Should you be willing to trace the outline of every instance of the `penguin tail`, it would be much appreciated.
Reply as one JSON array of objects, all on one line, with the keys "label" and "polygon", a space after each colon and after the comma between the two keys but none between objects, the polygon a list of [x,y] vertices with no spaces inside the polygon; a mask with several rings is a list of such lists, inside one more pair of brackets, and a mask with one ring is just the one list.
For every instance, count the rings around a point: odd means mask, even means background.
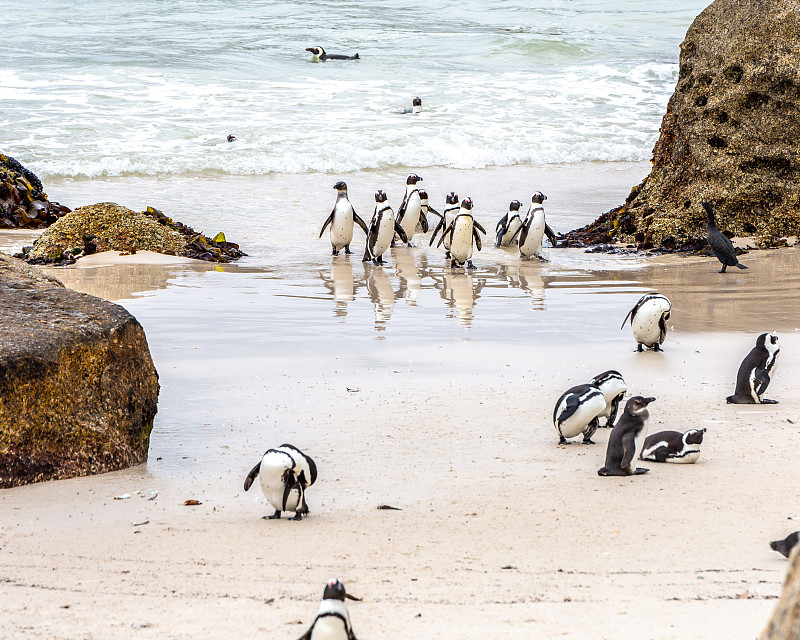
[{"label": "penguin tail", "polygon": [[747,269],[748,267],[738,262],[734,265],[738,268],[741,269]]}]

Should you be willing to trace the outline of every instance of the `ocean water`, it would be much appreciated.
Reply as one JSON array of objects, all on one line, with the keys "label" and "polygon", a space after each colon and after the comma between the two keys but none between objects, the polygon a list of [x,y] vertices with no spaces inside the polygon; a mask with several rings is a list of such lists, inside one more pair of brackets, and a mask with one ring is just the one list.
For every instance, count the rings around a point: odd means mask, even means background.
[{"label": "ocean water", "polygon": [[[341,173],[376,169],[442,167],[471,169],[487,167],[649,159],[664,109],[677,77],[678,46],[692,20],[707,4],[707,0],[679,0],[657,4],[626,0],[506,0],[491,2],[436,0],[384,0],[376,2],[309,0],[291,2],[224,0],[100,0],[78,4],[69,0],[36,0],[22,11],[4,11],[4,35],[0,42],[0,126],[3,132],[2,152],[15,156],[44,178],[148,175]],[[360,53],[359,61],[315,63],[305,48],[320,44],[330,53]],[[423,99],[424,112],[415,116],[400,114],[416,95]],[[229,132],[238,139],[226,143]]]}]

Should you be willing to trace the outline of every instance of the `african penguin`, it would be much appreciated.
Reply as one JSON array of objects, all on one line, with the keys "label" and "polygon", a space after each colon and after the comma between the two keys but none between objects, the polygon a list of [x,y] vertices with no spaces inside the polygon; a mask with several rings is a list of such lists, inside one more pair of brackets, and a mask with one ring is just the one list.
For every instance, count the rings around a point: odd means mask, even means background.
[{"label": "african penguin", "polygon": [[398,210],[397,221],[404,230],[406,234],[407,238],[406,242],[408,246],[412,246],[411,241],[416,231],[416,227],[420,222],[422,207],[419,191],[416,184],[423,179],[416,174],[412,173],[407,176],[406,183],[406,190],[402,201]]},{"label": "african penguin", "polygon": [[232,134],[228,134],[227,137],[227,142],[232,142],[236,140],[236,137]]},{"label": "african penguin", "polygon": [[330,236],[332,247],[332,255],[337,255],[343,247],[347,255],[351,253],[349,246],[353,237],[353,228],[354,222],[360,226],[365,234],[369,235],[369,231],[365,223],[355,212],[348,198],[347,191],[347,184],[343,181],[339,181],[333,186],[337,191],[337,198],[333,209],[323,225],[319,235],[320,239],[329,224],[331,225]]},{"label": "african penguin", "polygon": [[790,534],[784,539],[770,542],[770,546],[772,550],[776,551],[785,557],[789,558],[793,549],[797,546],[800,539],[800,531],[797,531]]},{"label": "african penguin", "polygon": [[531,198],[531,204],[524,220],[518,230],[511,237],[512,242],[519,235],[518,245],[521,258],[528,258],[535,255],[541,259],[543,237],[546,234],[552,245],[556,247],[556,238],[555,234],[546,222],[543,203],[547,198],[543,193],[536,191]]},{"label": "african penguin", "polygon": [[664,431],[649,435],[645,440],[640,459],[658,462],[689,464],[696,462],[700,455],[700,448],[706,428],[701,429],[691,429],[683,433],[676,431]]},{"label": "african penguin", "polygon": [[637,342],[637,351],[643,351],[643,346],[658,351],[662,350],[660,346],[664,342],[667,332],[666,320],[670,319],[671,303],[665,296],[657,293],[643,295],[636,304],[627,314],[621,326],[623,328],[629,317],[634,337]]},{"label": "african penguin", "polygon": [[519,210],[522,205],[521,201],[515,200],[509,204],[509,210],[498,222],[496,226],[496,240],[495,247],[506,246],[512,244],[512,239],[523,223],[519,214]]},{"label": "african penguin", "polygon": [[395,233],[402,239],[406,240],[405,230],[396,222],[392,208],[387,202],[386,193],[382,190],[378,190],[375,195],[376,207],[371,221],[367,238],[365,253],[362,261],[367,262],[371,260],[377,265],[385,264],[382,256],[389,248]]},{"label": "african penguin", "polygon": [[473,242],[479,252],[482,247],[479,232],[485,234],[485,230],[474,218],[472,214],[473,202],[470,197],[463,199],[459,211],[445,230],[438,244],[442,244],[446,236],[449,240],[450,250],[451,268],[459,267],[465,264],[468,269],[474,269],[475,265],[471,261],[473,250]]},{"label": "african penguin", "polygon": [[263,516],[267,519],[280,519],[282,511],[295,511],[294,520],[301,520],[303,515],[307,515],[309,510],[305,498],[305,490],[317,480],[317,468],[313,459],[292,445],[284,444],[277,448],[267,450],[259,463],[255,465],[248,474],[244,483],[244,491],[249,490],[258,475],[264,495],[276,512],[271,516]]},{"label": "african penguin", "polygon": [[777,357],[780,351],[778,344],[778,335],[774,333],[764,333],[758,336],[755,347],[751,350],[742,362],[738,370],[735,391],[734,395],[727,397],[727,402],[734,404],[778,404],[775,400],[766,399],[762,397],[775,373],[777,364]]},{"label": "african penguin", "polygon": [[337,579],[332,579],[327,584],[324,590],[321,605],[314,620],[309,628],[298,640],[356,640],[352,627],[348,610],[344,602],[345,598],[359,600],[346,593],[345,588],[341,581]]},{"label": "african penguin", "polygon": [[722,264],[722,267],[719,273],[725,273],[728,266],[735,266],[740,269],[747,269],[748,267],[739,263],[734,247],[730,239],[721,232],[716,226],[714,213],[712,207],[709,203],[704,202],[701,206],[705,209],[707,216],[707,237],[708,243],[715,255]]},{"label": "african penguin", "polygon": [[567,438],[572,438],[583,432],[583,444],[594,444],[591,438],[598,427],[598,417],[606,408],[606,401],[600,389],[590,384],[581,384],[568,389],[557,401],[553,415],[553,422],[560,439],[558,444],[567,444]]},{"label": "african penguin", "polygon": [[359,59],[359,54],[357,53],[351,56],[336,54],[327,54],[321,46],[317,46],[306,48],[305,50],[312,53],[314,62],[317,62],[331,60],[354,60]]},{"label": "african penguin", "polygon": [[612,427],[616,418],[619,403],[622,399],[627,390],[626,384],[620,373],[614,370],[609,370],[594,377],[589,383],[599,389],[603,395],[606,403],[605,410],[598,415],[598,418],[603,417],[607,419],[604,427]]},{"label": "african penguin", "polygon": [[429,197],[427,191],[423,189],[419,189],[420,202],[421,206],[421,210],[419,222],[416,228],[416,232],[427,233],[429,229],[428,213],[432,213],[440,218],[441,218],[441,214],[429,205]]},{"label": "african penguin", "polygon": [[605,465],[597,473],[601,476],[617,476],[640,475],[649,472],[647,468],[633,468],[630,463],[639,458],[646,436],[646,422],[649,417],[647,406],[656,399],[651,397],[634,396],[628,400],[622,415],[612,430],[607,445]]},{"label": "african penguin", "polygon": [[[440,220],[435,228],[430,240],[429,245],[431,247],[439,231],[442,231],[444,237],[444,230],[449,227],[453,219],[460,209],[459,202],[459,196],[454,192],[450,192],[446,197],[446,203]],[[443,243],[446,251],[445,258],[450,259],[450,239],[445,237]]]},{"label": "african penguin", "polygon": [[411,109],[404,109],[403,112],[405,114],[416,114],[422,112],[422,101],[420,97],[415,97],[412,101],[412,105]]}]

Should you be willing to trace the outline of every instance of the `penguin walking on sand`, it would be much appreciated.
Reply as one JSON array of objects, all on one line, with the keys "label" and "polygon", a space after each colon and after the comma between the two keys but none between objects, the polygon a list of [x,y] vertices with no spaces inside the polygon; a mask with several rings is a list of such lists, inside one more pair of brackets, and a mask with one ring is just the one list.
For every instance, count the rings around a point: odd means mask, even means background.
[{"label": "penguin walking on sand", "polygon": [[727,397],[727,403],[736,404],[777,404],[777,400],[762,398],[776,370],[777,358],[780,351],[778,344],[778,336],[774,332],[759,334],[755,345],[742,362],[738,370],[735,391],[734,395]]},{"label": "penguin walking on sand", "polygon": [[671,310],[671,302],[664,296],[657,293],[651,293],[643,295],[636,304],[627,314],[620,328],[622,329],[629,317],[634,338],[637,342],[637,351],[642,352],[644,347],[651,348],[655,351],[662,351],[660,345],[664,342],[667,332],[666,321],[670,318]]},{"label": "penguin walking on sand", "polygon": [[545,220],[543,201],[547,199],[545,195],[537,191],[532,195],[531,203],[525,219],[517,231],[511,236],[511,242],[519,235],[518,245],[521,258],[529,258],[535,255],[541,260],[543,238],[546,234],[554,248],[556,244],[556,236]]},{"label": "penguin walking on sand", "polygon": [[432,246],[437,234],[441,231],[443,235],[443,243],[446,251],[445,258],[450,259],[450,239],[444,236],[444,230],[449,227],[460,208],[459,201],[459,196],[454,192],[450,192],[446,197],[446,203],[442,214],[440,214],[440,219],[432,234],[428,246]]},{"label": "penguin walking on sand", "polygon": [[654,401],[653,397],[634,396],[628,400],[622,415],[610,434],[607,447],[605,464],[597,473],[601,476],[620,476],[639,475],[647,473],[650,469],[644,468],[633,468],[630,464],[640,456],[646,436],[646,424],[649,417],[648,404]]},{"label": "penguin walking on sand", "polygon": [[745,269],[749,268],[739,262],[731,240],[718,229],[715,222],[715,217],[712,206],[705,201],[701,206],[705,209],[707,216],[707,237],[708,243],[715,255],[722,264],[722,267],[719,273],[725,273],[728,266],[735,266],[740,269]]},{"label": "penguin walking on sand", "polygon": [[365,222],[357,215],[348,198],[347,191],[347,184],[343,181],[339,181],[334,186],[338,193],[334,208],[322,226],[319,236],[321,238],[326,228],[331,225],[330,238],[332,246],[332,255],[338,255],[340,250],[344,248],[346,255],[351,253],[349,246],[353,238],[354,222],[359,225],[365,234],[369,235],[369,231]]},{"label": "penguin walking on sand", "polygon": [[345,597],[355,600],[359,599],[347,594],[344,586],[339,579],[332,579],[327,584],[323,593],[323,598],[316,617],[309,628],[298,640],[357,640],[352,628],[348,610],[344,603]]},{"label": "penguin walking on sand", "polygon": [[517,200],[513,200],[509,205],[509,210],[498,222],[496,226],[496,240],[495,247],[508,246],[513,242],[512,238],[516,236],[518,231],[522,225],[522,221],[519,214],[522,203]]},{"label": "penguin walking on sand", "polygon": [[262,490],[267,500],[275,510],[273,515],[263,517],[267,519],[280,519],[282,511],[295,511],[294,520],[301,520],[309,511],[305,498],[305,492],[308,486],[313,485],[317,478],[317,468],[313,459],[291,444],[284,444],[277,448],[267,450],[259,463],[254,466],[248,474],[244,483],[244,491],[248,490],[258,476]]},{"label": "penguin walking on sand", "polygon": [[416,232],[416,228],[420,221],[422,209],[422,205],[418,187],[415,185],[423,179],[416,174],[412,173],[407,176],[406,183],[406,190],[397,214],[397,221],[404,230],[407,237],[406,244],[412,247],[411,240]]},{"label": "penguin walking on sand", "polygon": [[485,235],[486,231],[472,216],[473,203],[472,199],[468,197],[462,201],[459,211],[445,230],[439,242],[441,245],[445,238],[449,238],[450,250],[451,268],[459,267],[465,264],[468,269],[476,268],[471,259],[473,251],[473,243],[479,252],[482,247],[479,231]]},{"label": "penguin walking on sand", "polygon": [[676,431],[664,431],[649,435],[645,440],[640,459],[663,463],[691,464],[696,462],[700,455],[700,449],[706,429],[691,429],[683,433]]},{"label": "penguin walking on sand", "polygon": [[604,427],[612,427],[616,418],[619,404],[627,390],[626,384],[623,378],[619,372],[615,370],[610,370],[597,375],[588,383],[598,388],[603,395],[606,403],[606,407],[597,417],[604,417],[606,420]]},{"label": "penguin walking on sand", "polygon": [[800,539],[800,531],[797,531],[790,534],[784,539],[770,542],[770,548],[787,558],[789,558],[793,549],[797,546]]},{"label": "penguin walking on sand", "polygon": [[560,439],[558,444],[567,444],[567,438],[572,438],[583,433],[583,444],[594,444],[591,438],[599,426],[598,416],[606,410],[606,401],[600,389],[590,384],[582,384],[568,389],[557,401],[553,415],[553,422]]},{"label": "penguin walking on sand", "polygon": [[385,264],[382,256],[389,248],[395,233],[405,242],[407,240],[405,232],[401,226],[396,222],[392,208],[387,202],[386,193],[382,190],[378,190],[375,194],[376,205],[367,236],[365,252],[362,262],[367,262],[371,260],[377,265]]},{"label": "penguin walking on sand", "polygon": [[360,59],[358,53],[351,56],[338,54],[327,54],[321,46],[315,46],[304,49],[313,55],[312,62],[322,62],[330,60],[355,60]]}]

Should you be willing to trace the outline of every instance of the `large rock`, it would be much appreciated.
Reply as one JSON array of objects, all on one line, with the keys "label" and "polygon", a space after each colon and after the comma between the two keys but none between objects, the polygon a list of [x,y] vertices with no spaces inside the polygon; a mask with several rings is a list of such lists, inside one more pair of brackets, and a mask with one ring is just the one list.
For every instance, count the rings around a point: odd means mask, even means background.
[{"label": "large rock", "polygon": [[800,546],[794,549],[790,562],[790,566],[785,580],[783,593],[768,625],[760,637],[760,640],[800,640]]},{"label": "large rock", "polygon": [[0,228],[39,228],[47,226],[69,211],[68,208],[49,200],[38,177],[15,159],[0,153]]},{"label": "large rock", "polygon": [[19,260],[0,254],[0,489],[43,480],[85,475],[120,469],[146,461],[150,434],[157,409],[159,385],[143,329],[136,319],[122,307],[94,297],[68,290],[55,280],[42,275]]},{"label": "large rock", "polygon": [[699,203],[708,201],[715,205],[718,226],[740,236],[755,235],[765,242],[800,232],[800,34],[800,0],[716,0],[694,20],[681,46],[679,80],[662,122],[660,136],[654,148],[652,171],[605,227],[620,240],[647,245],[679,245],[705,233],[705,214]]}]

